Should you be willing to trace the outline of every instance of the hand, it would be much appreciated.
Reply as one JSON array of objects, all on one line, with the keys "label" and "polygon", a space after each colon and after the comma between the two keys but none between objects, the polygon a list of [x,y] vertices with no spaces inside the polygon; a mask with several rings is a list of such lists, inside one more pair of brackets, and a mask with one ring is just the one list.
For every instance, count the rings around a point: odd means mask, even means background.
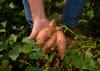
[{"label": "hand", "polygon": [[48,19],[44,18],[42,19],[38,19],[34,20],[33,28],[31,33],[28,38],[28,39],[33,40],[31,39],[35,39],[35,38],[40,31],[46,27],[48,27],[49,22]]},{"label": "hand", "polygon": [[[41,47],[42,52],[45,52],[43,53],[47,52],[47,50],[54,46],[58,48],[56,49],[58,49],[61,60],[63,60],[65,53],[67,45],[68,47],[68,43],[67,39],[64,34],[61,30],[62,29],[57,29],[60,27],[55,26],[54,20],[52,20],[49,25],[49,26],[45,28],[40,31],[36,38],[36,43],[44,46]],[[54,49],[55,49],[55,48],[54,47]]]}]

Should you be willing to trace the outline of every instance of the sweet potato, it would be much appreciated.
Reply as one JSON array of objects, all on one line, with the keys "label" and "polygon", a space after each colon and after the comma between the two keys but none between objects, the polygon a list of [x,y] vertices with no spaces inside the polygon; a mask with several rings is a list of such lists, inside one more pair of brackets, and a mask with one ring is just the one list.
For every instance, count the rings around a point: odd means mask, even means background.
[{"label": "sweet potato", "polygon": [[43,44],[47,38],[51,36],[51,33],[50,28],[46,27],[48,28],[45,28],[39,32],[38,36],[37,34],[36,43],[39,44]]},{"label": "sweet potato", "polygon": [[61,60],[63,60],[65,53],[67,45],[66,37],[65,36],[63,32],[59,30],[58,32],[57,30],[57,40],[56,44],[58,49]]},{"label": "sweet potato", "polygon": [[49,23],[49,27],[53,33],[54,31],[55,33],[56,27],[55,20],[54,19],[50,21],[52,22]]},{"label": "sweet potato", "polygon": [[45,53],[47,49],[48,49],[54,45],[56,41],[56,34],[58,33],[55,32],[50,39],[47,40],[42,48],[42,51]]}]

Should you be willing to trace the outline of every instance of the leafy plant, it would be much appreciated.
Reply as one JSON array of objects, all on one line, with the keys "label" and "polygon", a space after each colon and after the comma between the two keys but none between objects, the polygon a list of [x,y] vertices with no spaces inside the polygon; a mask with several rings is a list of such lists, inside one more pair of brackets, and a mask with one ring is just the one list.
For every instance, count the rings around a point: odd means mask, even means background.
[{"label": "leafy plant", "polygon": [[[30,32],[28,28],[25,20],[25,16],[22,4],[21,6],[16,5],[16,3],[12,2],[15,0],[0,0],[0,71],[100,71],[100,38],[91,37],[96,35],[95,31],[98,32],[99,32],[100,25],[95,25],[95,28],[93,23],[98,24],[99,20],[99,16],[100,12],[98,11],[99,7],[99,1],[92,2],[92,4],[91,6],[90,0],[86,0],[86,5],[83,11],[83,13],[81,19],[80,19],[78,24],[81,26],[82,26],[82,32],[88,36],[80,35],[79,35],[75,33],[69,28],[65,26],[62,26],[64,30],[65,34],[68,30],[71,34],[72,35],[74,35],[71,40],[72,41],[68,48],[69,48],[66,52],[65,58],[64,59],[61,63],[59,67],[60,68],[54,68],[49,65],[52,64],[52,65],[57,63],[55,59],[56,53],[56,52],[50,54],[43,54],[40,49],[40,46],[36,44],[34,40],[32,41],[31,41],[26,38]],[[61,1],[62,0],[54,0],[56,1],[50,0],[45,0],[46,13],[49,18],[53,18],[52,17],[56,18],[57,16],[61,14],[61,10],[63,7],[65,3],[65,0]],[[91,22],[92,20],[92,24]],[[21,5],[21,2],[20,3]]]}]

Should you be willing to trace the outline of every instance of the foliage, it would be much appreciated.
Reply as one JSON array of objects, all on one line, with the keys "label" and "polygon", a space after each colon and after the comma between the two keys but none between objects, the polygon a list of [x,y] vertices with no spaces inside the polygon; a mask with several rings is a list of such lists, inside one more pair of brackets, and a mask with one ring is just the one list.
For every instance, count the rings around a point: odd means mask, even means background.
[{"label": "foliage", "polygon": [[[30,41],[26,38],[30,32],[27,26],[25,19],[25,17],[22,5],[20,6],[16,5],[16,3],[12,2],[15,0],[0,0],[0,71],[52,71],[50,70],[55,71],[100,71],[100,38],[91,37],[96,35],[100,32],[99,29],[100,26],[98,25],[99,21],[99,17],[100,11],[98,11],[99,7],[99,1],[97,1],[91,5],[90,0],[87,0],[86,7],[85,7],[81,18],[79,21],[79,25],[82,26],[82,31],[84,34],[88,36],[79,35],[75,34],[72,30],[71,31],[68,27],[64,26],[64,31],[66,34],[66,30],[70,31],[72,36],[73,34],[74,36],[71,41],[73,42],[69,45],[69,46],[64,59],[61,63],[59,67],[60,68],[53,68],[49,66],[49,64],[56,63],[55,59],[56,53],[50,54],[51,55],[45,54],[43,54],[40,49],[40,46],[36,44],[35,44],[34,40],[32,41]],[[54,0],[56,1],[50,0],[45,0],[45,6],[46,12],[49,18],[56,17],[60,14],[61,14],[61,8],[63,8],[65,1],[66,0],[60,1],[62,0]],[[95,25],[95,27],[93,23],[97,24]]]}]

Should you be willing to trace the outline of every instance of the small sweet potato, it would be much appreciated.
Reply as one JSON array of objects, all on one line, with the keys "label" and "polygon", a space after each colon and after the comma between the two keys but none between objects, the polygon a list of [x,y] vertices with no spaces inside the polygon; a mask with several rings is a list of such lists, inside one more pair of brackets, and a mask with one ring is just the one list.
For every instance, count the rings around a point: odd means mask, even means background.
[{"label": "small sweet potato", "polygon": [[49,27],[45,28],[39,32],[38,36],[37,34],[36,43],[39,44],[43,44],[47,38],[51,36],[51,32]]},{"label": "small sweet potato", "polygon": [[55,44],[56,40],[56,34],[58,33],[55,32],[50,39],[47,40],[42,48],[42,50],[44,53]]},{"label": "small sweet potato", "polygon": [[49,24],[49,28],[51,29],[52,33],[56,31],[56,26],[54,18],[52,21],[51,19],[51,22]]},{"label": "small sweet potato", "polygon": [[58,49],[61,60],[63,60],[65,53],[67,45],[67,41],[65,36],[63,32],[59,30],[58,32],[57,30],[57,40],[56,44]]}]

